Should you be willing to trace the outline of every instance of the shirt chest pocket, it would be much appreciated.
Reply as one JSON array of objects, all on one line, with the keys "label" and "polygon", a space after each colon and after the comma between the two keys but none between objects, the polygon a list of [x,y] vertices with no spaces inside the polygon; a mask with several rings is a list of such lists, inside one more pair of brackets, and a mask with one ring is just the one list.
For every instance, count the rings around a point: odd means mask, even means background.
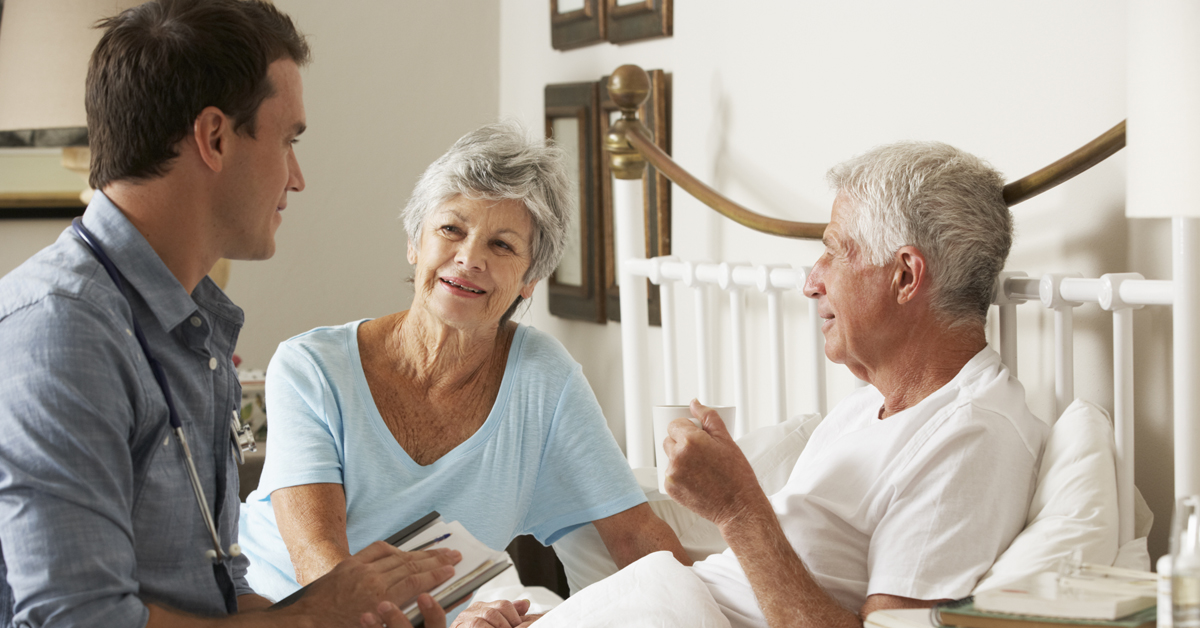
[{"label": "shirt chest pocket", "polygon": [[132,523],[136,558],[141,572],[156,565],[172,564],[177,565],[188,558],[180,553],[194,549],[198,561],[205,548],[201,543],[202,520],[180,444],[174,436],[164,435],[155,448],[135,494]]}]

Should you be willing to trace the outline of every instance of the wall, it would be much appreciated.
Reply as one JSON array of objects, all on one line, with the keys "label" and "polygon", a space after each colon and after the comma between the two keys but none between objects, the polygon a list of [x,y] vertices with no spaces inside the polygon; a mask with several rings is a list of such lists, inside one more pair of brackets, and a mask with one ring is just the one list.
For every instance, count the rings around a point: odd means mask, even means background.
[{"label": "wall", "polygon": [[[410,270],[404,255],[406,239],[397,217],[420,173],[462,134],[496,117],[498,97],[498,4],[493,0],[430,2],[276,0],[275,4],[293,17],[300,30],[308,35],[314,61],[303,73],[308,128],[296,150],[308,187],[302,194],[292,194],[277,236],[277,255],[269,262],[233,262],[227,293],[246,310],[247,320],[237,348],[247,367],[265,368],[278,343],[307,329],[405,309],[411,301]],[[58,237],[68,221],[4,221],[0,223],[0,275]]]},{"label": "wall", "polygon": [[[540,125],[544,84],[598,79],[625,62],[673,73],[673,155],[682,165],[735,200],[770,215],[793,220],[827,221],[832,198],[822,178],[828,167],[873,146],[902,139],[937,139],[981,155],[1013,180],[1038,169],[1093,138],[1125,117],[1125,3],[1117,0],[1040,2],[964,3],[947,0],[835,3],[789,0],[765,0],[751,4],[698,0],[675,3],[675,37],[620,46],[601,44],[562,53],[551,49],[545,3],[501,0],[500,114]],[[1120,154],[1069,183],[1014,208],[1017,238],[1008,267],[1037,274],[1074,269],[1089,277],[1134,268],[1150,279],[1170,279],[1168,223],[1124,218],[1124,159]],[[1158,516],[1150,547],[1154,556],[1165,552],[1172,497],[1170,366],[1170,313],[1149,307],[1135,314],[1138,373],[1137,484]],[[821,246],[787,241],[767,242],[743,227],[722,222],[677,189],[673,193],[673,251],[689,259],[735,258],[757,263],[812,264]],[[582,364],[619,439],[623,437],[618,326],[572,322],[550,316],[543,289],[524,319],[560,338]],[[1076,393],[1112,408],[1110,316],[1093,305],[1076,310]],[[1031,408],[1044,418],[1053,413],[1053,318],[1038,307],[1026,306],[1019,317],[1023,335],[1019,364]],[[829,385],[831,403],[848,393],[854,383],[836,366]],[[789,408],[809,409],[811,397],[799,383],[789,394]],[[805,373],[801,364],[788,364],[798,382]],[[681,352],[690,352],[686,328],[680,336]],[[729,403],[728,384],[714,401]],[[750,415],[765,405],[752,401]]]}]

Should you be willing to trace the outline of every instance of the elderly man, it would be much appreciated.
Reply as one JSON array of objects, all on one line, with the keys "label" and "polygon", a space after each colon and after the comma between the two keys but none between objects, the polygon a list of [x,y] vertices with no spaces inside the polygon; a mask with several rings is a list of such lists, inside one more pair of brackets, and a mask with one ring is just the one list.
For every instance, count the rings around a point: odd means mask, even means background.
[{"label": "elderly man", "polygon": [[837,194],[824,242],[826,249],[807,279],[805,295],[818,300],[827,356],[872,385],[850,395],[817,427],[784,489],[768,498],[716,413],[696,404],[692,407],[703,428],[682,420],[673,423],[665,447],[671,459],[666,490],[680,503],[717,524],[730,549],[693,567],[734,626],[856,626],[874,609],[930,606],[938,600],[965,596],[1023,526],[1048,428],[1026,408],[1024,390],[986,345],[984,325],[994,285],[1011,245],[1012,220],[1001,195],[1002,177],[978,158],[940,143],[903,143],[882,147],[833,168],[828,177]]}]

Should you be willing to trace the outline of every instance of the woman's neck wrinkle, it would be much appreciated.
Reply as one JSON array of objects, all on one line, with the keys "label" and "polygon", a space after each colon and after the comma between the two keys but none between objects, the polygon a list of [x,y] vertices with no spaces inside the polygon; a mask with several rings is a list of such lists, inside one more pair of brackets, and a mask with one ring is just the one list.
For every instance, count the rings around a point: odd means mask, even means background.
[{"label": "woman's neck wrinkle", "polygon": [[483,330],[468,332],[443,325],[426,325],[420,316],[407,316],[397,327],[395,332],[389,336],[389,351],[397,368],[398,376],[405,377],[434,394],[450,392],[454,393],[483,381],[496,339],[498,330],[494,328],[489,335]]}]

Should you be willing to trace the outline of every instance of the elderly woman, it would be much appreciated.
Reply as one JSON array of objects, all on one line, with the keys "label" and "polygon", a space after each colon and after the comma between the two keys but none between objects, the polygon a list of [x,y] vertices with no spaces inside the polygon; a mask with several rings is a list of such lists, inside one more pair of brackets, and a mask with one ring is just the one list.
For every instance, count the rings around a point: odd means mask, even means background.
[{"label": "elderly woman", "polygon": [[559,264],[570,222],[568,181],[559,149],[528,139],[516,125],[495,124],[465,135],[424,173],[402,215],[408,235],[407,257],[415,270],[415,293],[411,309],[375,319],[316,329],[281,343],[268,368],[267,393],[270,421],[268,457],[258,489],[249,496],[241,518],[241,545],[253,563],[248,577],[256,591],[278,600],[322,575],[355,552],[436,509],[446,521],[457,520],[486,545],[502,550],[516,535],[531,534],[545,545],[592,521],[619,566],[663,548],[688,561],[671,529],[652,513],[606,425],[602,412],[579,366],[553,337],[508,320],[514,311]]}]

